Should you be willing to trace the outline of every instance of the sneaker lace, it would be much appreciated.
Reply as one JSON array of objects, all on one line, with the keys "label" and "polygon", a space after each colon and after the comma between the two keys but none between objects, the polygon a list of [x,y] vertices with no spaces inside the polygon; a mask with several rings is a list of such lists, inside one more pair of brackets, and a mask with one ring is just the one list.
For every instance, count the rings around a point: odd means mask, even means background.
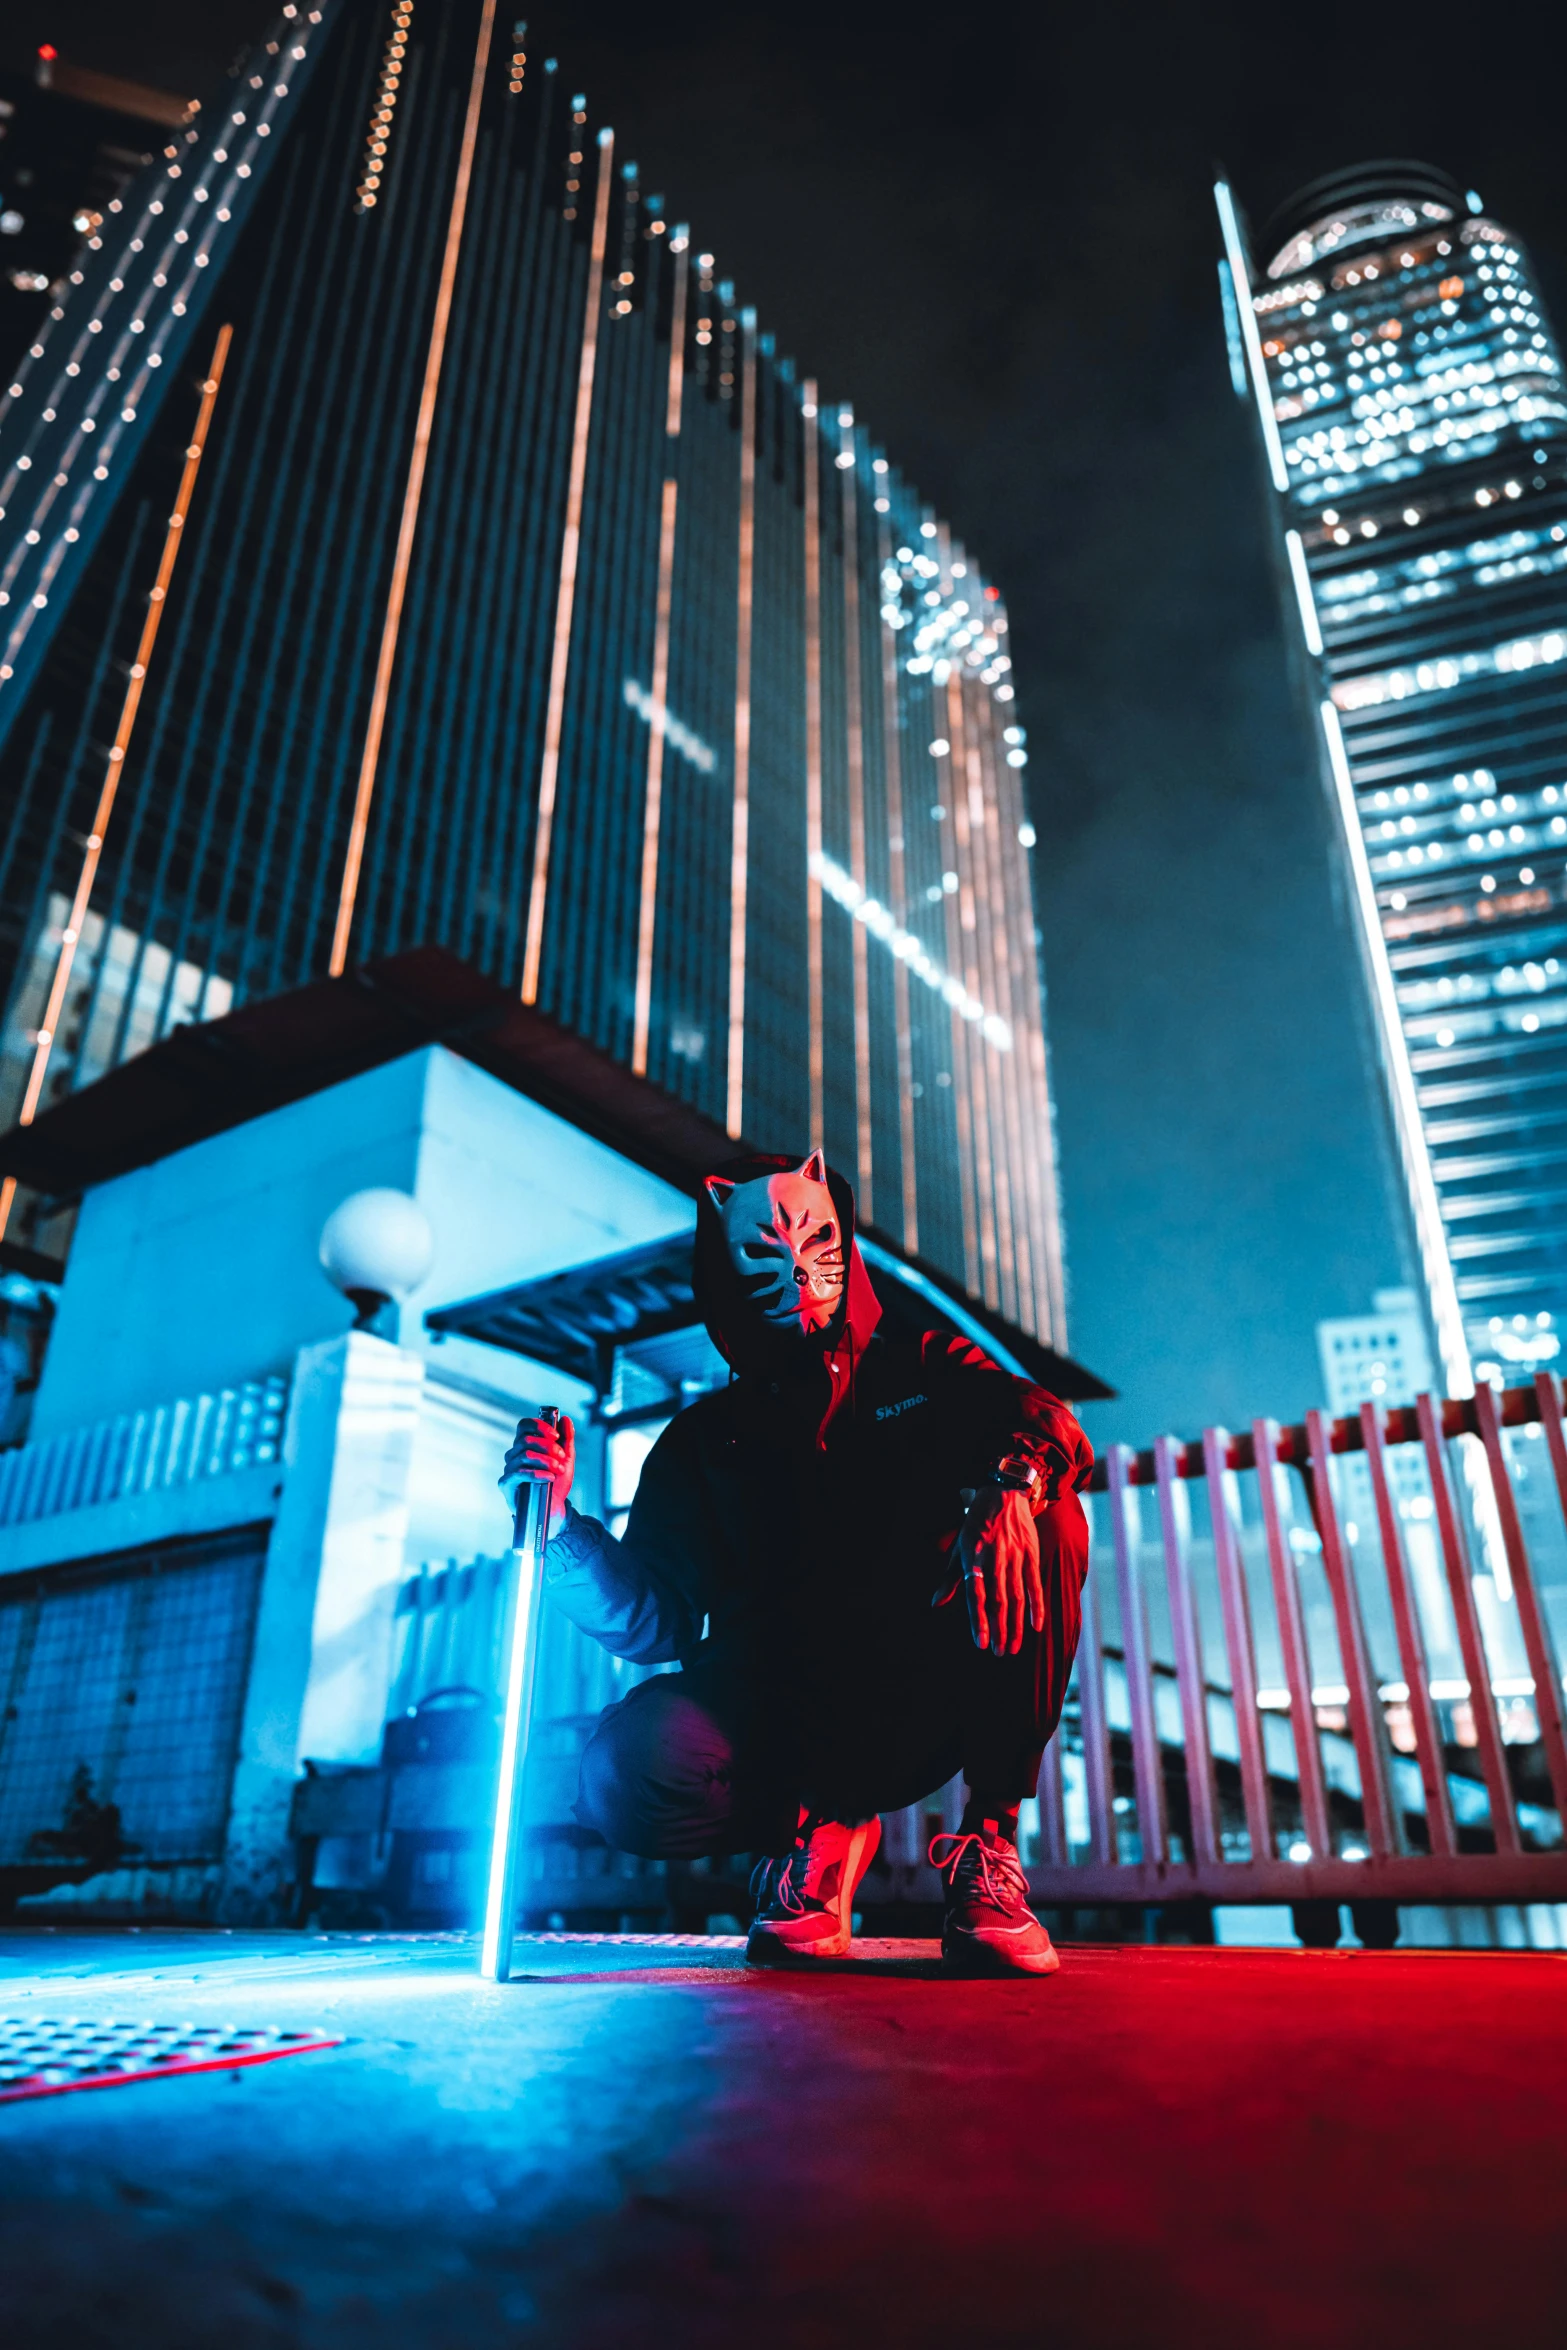
[{"label": "sneaker lace", "polygon": [[[1027,1881],[1015,1846],[1005,1839],[989,1845],[978,1831],[936,1835],[928,1849],[928,1863],[949,1877],[949,1884],[955,1887],[961,1875],[977,1882],[985,1898],[1001,1907],[1027,1898]],[[940,1846],[950,1847],[945,1853],[937,1853]]]},{"label": "sneaker lace", "polygon": [[794,1880],[794,1863],[803,1859],[809,1846],[804,1840],[798,1840],[788,1854],[762,1858],[755,1866],[750,1881],[750,1893],[759,1913],[775,1901],[787,1914],[802,1914],[805,1906]]}]

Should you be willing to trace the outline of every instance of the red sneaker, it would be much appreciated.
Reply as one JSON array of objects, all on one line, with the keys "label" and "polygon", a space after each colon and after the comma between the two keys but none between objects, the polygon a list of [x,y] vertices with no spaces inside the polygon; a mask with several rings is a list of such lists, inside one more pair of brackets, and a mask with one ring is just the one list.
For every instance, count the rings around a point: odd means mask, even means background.
[{"label": "red sneaker", "polygon": [[746,1954],[749,1964],[775,1964],[843,1956],[850,1948],[854,1895],[880,1844],[881,1826],[879,1816],[853,1825],[802,1814],[795,1842],[788,1854],[759,1862],[751,1883],[758,1910],[750,1931]]},{"label": "red sneaker", "polygon": [[988,1819],[980,1831],[936,1836],[929,1847],[929,1861],[946,1875],[946,1902],[942,1941],[943,1958],[956,1970],[973,1974],[1047,1974],[1058,1970],[1060,1962],[1048,1934],[1028,1906],[1028,1888],[1016,1846]]}]

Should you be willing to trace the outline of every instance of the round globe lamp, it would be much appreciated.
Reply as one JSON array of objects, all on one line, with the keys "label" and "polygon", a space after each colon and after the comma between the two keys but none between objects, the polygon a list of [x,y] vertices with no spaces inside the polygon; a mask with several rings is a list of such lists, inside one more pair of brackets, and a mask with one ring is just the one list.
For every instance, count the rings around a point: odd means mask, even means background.
[{"label": "round globe lamp", "polygon": [[387,1306],[410,1295],[428,1275],[434,1259],[434,1236],[428,1219],[414,1197],[391,1187],[371,1187],[350,1195],[329,1215],[320,1236],[319,1255],[323,1271],[355,1308],[355,1329],[371,1329]]}]

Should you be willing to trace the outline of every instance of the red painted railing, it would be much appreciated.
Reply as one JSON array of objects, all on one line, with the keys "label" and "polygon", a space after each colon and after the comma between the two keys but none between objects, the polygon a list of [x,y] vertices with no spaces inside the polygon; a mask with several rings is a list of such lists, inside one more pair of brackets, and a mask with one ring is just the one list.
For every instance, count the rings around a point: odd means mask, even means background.
[{"label": "red painted railing", "polygon": [[[1524,1529],[1506,1432],[1540,1428],[1556,1510],[1567,1519],[1567,1438],[1561,1381],[1544,1373],[1529,1387],[1385,1410],[1368,1403],[1354,1419],[1314,1412],[1295,1428],[1259,1418],[1244,1434],[1211,1427],[1197,1444],[1162,1438],[1148,1452],[1110,1446],[1094,1473],[1095,1542],[1087,1586],[1074,1715],[1046,1756],[1032,1889],[1047,1904],[1126,1902],[1449,1903],[1567,1901],[1567,1745],[1560,1660]],[[1397,1449],[1418,1445],[1426,1485],[1417,1505],[1435,1541],[1463,1678],[1432,1685],[1432,1584],[1421,1598],[1394,1483]],[[1366,1628],[1366,1556],[1350,1539],[1328,1464],[1360,1455],[1366,1464],[1374,1537],[1403,1681],[1378,1684]],[[1299,1556],[1303,1541],[1322,1562],[1342,1678],[1328,1694],[1313,1678]],[[1253,1609],[1271,1610],[1269,1651],[1281,1659],[1284,1687],[1259,1692]],[[1508,1677],[1493,1651],[1500,1629],[1527,1657],[1527,1675]],[[1293,1766],[1265,1735],[1268,1713],[1290,1721]],[[1206,1484],[1208,1536],[1193,1536],[1189,1503],[1197,1480]],[[1159,1720],[1158,1687],[1174,1679],[1180,1730]],[[1215,1755],[1214,1710],[1233,1718],[1232,1753]],[[1151,1602],[1158,1600],[1165,1655],[1156,1659],[1150,1637]],[[1462,1735],[1444,1735],[1441,1708],[1457,1699]],[[1105,1646],[1104,1620],[1113,1604],[1120,1646]],[[1122,1716],[1112,1724],[1109,1690],[1124,1683]],[[1507,1738],[1498,1708],[1498,1679],[1511,1702]],[[1068,1779],[1078,1835],[1068,1841]]]}]

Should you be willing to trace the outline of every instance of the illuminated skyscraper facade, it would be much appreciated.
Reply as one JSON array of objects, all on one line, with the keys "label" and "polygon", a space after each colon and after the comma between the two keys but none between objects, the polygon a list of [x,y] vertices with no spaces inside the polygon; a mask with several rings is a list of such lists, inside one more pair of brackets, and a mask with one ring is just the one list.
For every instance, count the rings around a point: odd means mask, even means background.
[{"label": "illuminated skyscraper facade", "polygon": [[[540,40],[494,16],[493,0],[335,0],[285,11],[234,81],[109,212],[0,404],[0,922],[9,976],[4,1113],[23,1102],[62,946],[75,955],[39,1101],[96,1075],[182,1021],[417,943],[440,942],[625,1063],[766,1148],[823,1139],[879,1228],[1041,1339],[1063,1345],[1062,1275],[1040,976],[1006,611],[999,592],[844,405],[797,378],[713,255],[665,212]],[[195,491],[85,918],[69,918],[199,396],[222,325],[233,330]]]},{"label": "illuminated skyscraper facade", "polygon": [[1559,352],[1519,241],[1444,175],[1419,164],[1389,162],[1346,172],[1301,191],[1250,250],[1228,186],[1217,188],[1233,373],[1259,419],[1285,590],[1346,859],[1435,1340],[1450,1388],[1465,1393],[1475,1366],[1552,1360],[1567,1313],[1567,410]]}]

